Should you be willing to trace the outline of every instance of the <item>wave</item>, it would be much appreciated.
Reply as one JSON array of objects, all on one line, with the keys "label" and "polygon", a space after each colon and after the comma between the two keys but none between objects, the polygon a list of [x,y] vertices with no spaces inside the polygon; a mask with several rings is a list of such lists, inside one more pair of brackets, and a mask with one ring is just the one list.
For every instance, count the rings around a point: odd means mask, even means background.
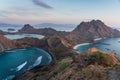
[{"label": "wave", "polygon": [[33,67],[38,66],[40,64],[42,60],[42,56],[40,56],[40,58],[39,56],[33,65]]},{"label": "wave", "polygon": [[42,59],[42,56],[39,56],[32,66],[29,67],[28,70],[32,69],[32,68],[37,66],[41,63]]},{"label": "wave", "polygon": [[16,69],[16,71],[20,71],[27,63],[27,62],[26,60],[23,64],[19,65]]}]

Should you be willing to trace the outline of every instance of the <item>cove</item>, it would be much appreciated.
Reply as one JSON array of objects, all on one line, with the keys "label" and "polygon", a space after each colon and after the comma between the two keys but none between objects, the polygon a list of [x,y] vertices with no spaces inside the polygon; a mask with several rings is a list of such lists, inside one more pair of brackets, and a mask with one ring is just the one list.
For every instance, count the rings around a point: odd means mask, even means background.
[{"label": "cove", "polygon": [[77,49],[78,52],[82,53],[86,51],[90,48],[93,48],[94,47],[98,49],[103,51],[110,52],[114,51],[120,59],[120,38],[104,38],[106,39],[102,39],[95,42],[97,43],[93,44],[86,44],[78,46]]},{"label": "cove", "polygon": [[46,51],[45,51],[41,49],[35,48],[27,48],[25,49],[16,49],[8,51],[3,52],[0,56],[0,80],[11,80],[15,77],[18,76],[24,72],[33,68],[39,65],[40,66],[44,66],[50,64],[50,63],[52,60],[51,54],[50,56]]}]

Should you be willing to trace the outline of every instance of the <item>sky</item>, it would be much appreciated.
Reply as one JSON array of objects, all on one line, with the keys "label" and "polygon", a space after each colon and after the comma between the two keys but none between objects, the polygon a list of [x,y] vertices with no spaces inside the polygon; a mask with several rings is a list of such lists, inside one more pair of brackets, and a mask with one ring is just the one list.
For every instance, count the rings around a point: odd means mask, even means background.
[{"label": "sky", "polygon": [[82,21],[89,21],[93,19],[99,19],[106,23],[108,25],[118,27],[116,26],[120,26],[120,0],[0,0],[0,22],[5,22],[9,23],[22,24],[28,23],[32,24],[45,23],[51,23],[68,24],[78,24]]}]

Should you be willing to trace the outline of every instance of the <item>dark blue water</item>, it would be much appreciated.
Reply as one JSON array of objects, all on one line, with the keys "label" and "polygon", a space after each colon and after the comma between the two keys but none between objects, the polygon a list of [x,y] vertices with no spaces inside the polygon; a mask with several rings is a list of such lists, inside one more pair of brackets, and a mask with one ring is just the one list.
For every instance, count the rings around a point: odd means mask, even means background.
[{"label": "dark blue water", "polygon": [[103,39],[98,41],[97,42],[96,44],[82,45],[77,48],[77,49],[80,53],[84,52],[90,48],[93,48],[94,47],[101,50],[108,52],[113,52],[111,51],[117,52],[115,53],[119,56],[117,57],[120,57],[120,38],[105,38],[107,39]]},{"label": "dark blue water", "polygon": [[40,65],[41,66],[48,65],[52,60],[51,56],[45,51],[41,49],[35,48],[29,48],[25,49],[17,49],[9,51],[7,51],[0,55],[0,80],[12,80],[14,77],[19,75],[25,71],[31,69],[36,66]]}]

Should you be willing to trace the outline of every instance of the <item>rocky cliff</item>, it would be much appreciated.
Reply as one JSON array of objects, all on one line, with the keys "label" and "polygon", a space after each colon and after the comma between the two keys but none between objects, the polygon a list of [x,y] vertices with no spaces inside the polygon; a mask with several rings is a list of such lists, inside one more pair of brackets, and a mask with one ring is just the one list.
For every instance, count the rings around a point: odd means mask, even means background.
[{"label": "rocky cliff", "polygon": [[15,44],[10,40],[2,36],[0,36],[0,52],[1,52],[15,48]]}]

